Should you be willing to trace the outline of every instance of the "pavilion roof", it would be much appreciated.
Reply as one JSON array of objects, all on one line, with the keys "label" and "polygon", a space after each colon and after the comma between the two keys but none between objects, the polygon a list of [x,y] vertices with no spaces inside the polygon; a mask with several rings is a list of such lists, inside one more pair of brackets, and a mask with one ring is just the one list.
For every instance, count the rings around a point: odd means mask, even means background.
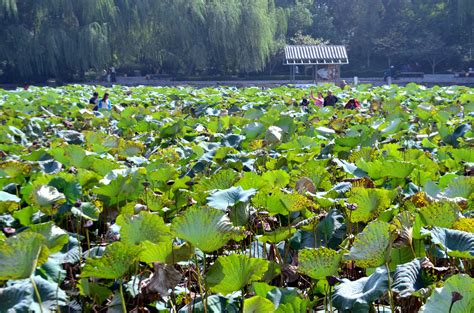
[{"label": "pavilion roof", "polygon": [[285,65],[307,65],[330,64],[349,64],[346,48],[342,45],[287,45],[285,48]]}]

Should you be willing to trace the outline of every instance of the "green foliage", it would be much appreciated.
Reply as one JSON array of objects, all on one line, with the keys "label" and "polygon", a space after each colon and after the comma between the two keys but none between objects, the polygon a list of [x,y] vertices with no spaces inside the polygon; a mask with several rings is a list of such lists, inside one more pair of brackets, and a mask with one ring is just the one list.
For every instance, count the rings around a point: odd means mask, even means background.
[{"label": "green foliage", "polygon": [[[447,304],[434,293],[429,301],[429,294],[435,287],[456,290],[454,308],[471,295],[463,288],[471,282],[462,280],[463,287],[451,288],[450,276],[467,271],[474,256],[470,151],[472,132],[461,126],[473,124],[469,101],[474,101],[473,89],[458,86],[427,88],[411,84],[407,86],[371,87],[365,85],[341,90],[334,86],[315,87],[317,92],[330,87],[342,102],[351,96],[360,99],[363,107],[358,111],[310,107],[307,112],[295,112],[290,99],[299,99],[306,91],[285,86],[271,89],[222,87],[196,89],[191,87],[109,87],[114,104],[121,103],[106,118],[92,114],[85,106],[92,91],[104,92],[103,87],[81,85],[9,91],[0,90],[0,175],[0,311],[41,311],[32,283],[36,281],[44,311],[141,310],[146,309],[205,312],[225,312],[252,311],[303,312],[323,307],[352,312],[388,311],[387,303],[395,297],[395,311],[410,311],[412,302],[402,298],[416,297],[428,312],[438,301],[445,312]],[[182,26],[187,28],[206,17],[208,2],[178,2],[189,10]],[[265,130],[276,124],[283,136],[269,145],[262,132],[249,137],[245,126],[259,122]],[[366,112],[371,101],[380,101],[383,111]],[[449,135],[458,134],[456,144],[445,144]],[[130,19],[114,27],[131,26],[134,12]],[[386,269],[391,271],[390,293]],[[306,279],[316,280],[314,284],[300,284]],[[459,105],[465,106],[461,117]],[[309,0],[304,5],[310,12]],[[174,297],[165,298],[172,290]]]},{"label": "green foliage", "polygon": [[46,261],[48,257],[49,251],[44,245],[45,239],[40,234],[24,232],[16,236],[8,238],[4,241],[0,241],[0,280],[19,279],[29,278],[33,273],[37,267]]},{"label": "green foliage", "polygon": [[[425,305],[421,308],[420,312],[434,312],[438,313],[451,311],[452,312],[466,313],[474,311],[474,279],[465,274],[457,274],[447,279],[443,286],[435,289],[433,293]],[[459,295],[455,301],[455,295]]]},{"label": "green foliage", "polygon": [[274,307],[273,303],[269,300],[265,298],[258,296],[254,296],[254,297],[247,299],[244,300],[244,304],[243,313],[247,313],[270,312],[274,310]]},{"label": "green foliage", "polygon": [[385,210],[390,206],[393,195],[392,191],[380,189],[371,189],[356,187],[351,190],[351,194],[348,200],[350,203],[354,203],[357,206],[355,210],[349,213],[350,218],[351,222],[368,222]]},{"label": "green foliage", "polygon": [[128,273],[137,260],[140,249],[141,248],[120,242],[115,242],[107,247],[103,256],[99,258],[88,258],[81,274],[82,278],[92,277],[108,279],[117,279]]},{"label": "green foliage", "polygon": [[324,279],[329,276],[333,276],[337,273],[342,256],[343,255],[329,248],[322,247],[315,249],[305,249],[300,251],[299,256],[299,271],[311,277],[311,278],[319,280]]},{"label": "green foliage", "polygon": [[121,215],[117,217],[116,223],[121,227],[120,232],[122,241],[127,244],[133,245],[137,245],[147,240],[153,243],[168,242],[171,238],[171,234],[169,228],[165,224],[162,218],[158,215],[142,211],[136,216],[125,216]]},{"label": "green foliage", "polygon": [[388,248],[391,243],[390,225],[388,223],[380,221],[376,221],[369,224],[363,231],[363,232],[357,235],[348,256],[349,260],[355,260],[357,265],[364,268],[371,267],[377,267],[386,263],[387,259]]},{"label": "green foliage", "polygon": [[206,276],[206,283],[212,291],[226,295],[239,290],[254,281],[261,280],[268,268],[268,261],[255,258],[250,258],[244,255],[233,254],[229,256],[220,256],[215,263],[209,270]]},{"label": "green foliage", "polygon": [[225,245],[235,231],[229,219],[225,213],[214,209],[206,208],[200,208],[196,207],[186,211],[183,216],[175,218],[173,222],[172,229],[176,234],[179,237],[189,242],[194,246],[205,252],[212,252],[220,248]]},{"label": "green foliage", "polygon": [[385,267],[378,267],[373,274],[368,277],[361,278],[355,281],[351,281],[344,279],[343,283],[335,287],[335,292],[332,299],[333,300],[333,304],[337,309],[342,311],[349,310],[352,312],[367,312],[372,302],[384,294],[388,288],[388,277]]}]

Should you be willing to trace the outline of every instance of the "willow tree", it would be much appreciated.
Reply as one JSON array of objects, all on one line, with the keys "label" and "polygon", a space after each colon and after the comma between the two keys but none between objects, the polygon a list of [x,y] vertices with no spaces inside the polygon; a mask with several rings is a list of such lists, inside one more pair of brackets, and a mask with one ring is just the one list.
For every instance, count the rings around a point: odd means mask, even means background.
[{"label": "willow tree", "polygon": [[[1,22],[0,36],[2,40],[0,57],[11,77],[18,79],[25,77],[47,77],[56,76],[71,77],[76,74],[80,74],[93,67],[100,68],[105,66],[111,61],[108,22],[114,19],[116,13],[114,0],[83,0],[79,1],[61,0],[0,0],[8,6],[3,5],[4,17]],[[8,14],[5,8],[9,8]]]},{"label": "willow tree", "polygon": [[161,2],[162,6],[159,10],[159,18],[163,25],[163,32],[155,36],[162,39],[163,48],[165,52],[165,67],[185,73],[200,73],[204,72],[219,73],[253,72],[262,70],[277,48],[276,39],[280,37],[282,29],[278,23],[282,15],[275,7],[273,0],[166,0]]}]

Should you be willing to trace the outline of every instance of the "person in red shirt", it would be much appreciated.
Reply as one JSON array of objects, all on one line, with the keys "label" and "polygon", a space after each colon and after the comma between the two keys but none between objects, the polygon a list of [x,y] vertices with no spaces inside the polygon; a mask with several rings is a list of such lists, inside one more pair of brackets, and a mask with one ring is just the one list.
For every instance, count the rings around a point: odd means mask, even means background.
[{"label": "person in red shirt", "polygon": [[346,104],[344,108],[347,109],[360,109],[361,106],[358,100],[354,98],[351,98]]}]

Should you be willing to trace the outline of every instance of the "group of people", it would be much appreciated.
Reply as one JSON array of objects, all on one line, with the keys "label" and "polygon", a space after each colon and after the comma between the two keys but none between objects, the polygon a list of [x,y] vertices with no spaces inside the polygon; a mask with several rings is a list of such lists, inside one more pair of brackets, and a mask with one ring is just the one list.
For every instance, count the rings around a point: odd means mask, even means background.
[{"label": "group of people", "polygon": [[[313,102],[315,106],[322,107],[333,106],[333,108],[340,99],[334,95],[331,91],[328,91],[327,96],[323,98],[323,95],[320,91],[315,97],[313,91],[310,92],[310,98]],[[351,98],[344,107],[346,109],[358,109],[361,107],[359,102],[356,98]],[[300,104],[306,111],[311,102],[306,95],[301,100]]]},{"label": "group of people", "polygon": [[99,94],[98,92],[94,92],[92,97],[90,98],[89,103],[94,105],[93,111],[97,111],[100,109],[106,109],[111,110],[111,102],[109,98],[109,94],[108,93],[104,93],[103,97],[100,99],[99,98]]},{"label": "group of people", "polygon": [[117,82],[116,75],[116,71],[114,66],[112,66],[104,70],[103,73],[103,79],[108,82]]}]

